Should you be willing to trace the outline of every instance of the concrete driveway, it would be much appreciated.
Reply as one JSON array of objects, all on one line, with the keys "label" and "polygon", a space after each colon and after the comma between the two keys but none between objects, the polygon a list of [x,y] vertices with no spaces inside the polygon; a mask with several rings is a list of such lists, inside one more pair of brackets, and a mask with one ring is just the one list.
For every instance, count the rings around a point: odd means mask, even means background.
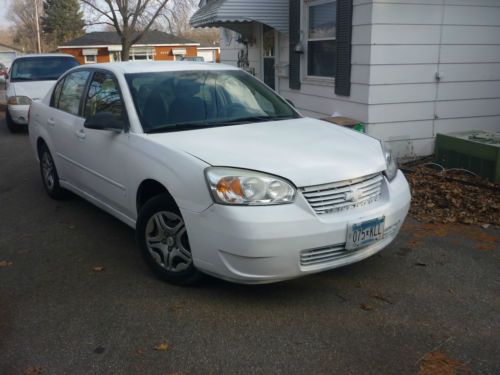
[{"label": "concrete driveway", "polygon": [[26,134],[9,135],[0,112],[0,347],[0,374],[375,374],[440,374],[446,372],[428,372],[435,369],[471,374],[500,374],[500,320],[498,230],[468,227],[421,225],[409,219],[397,240],[380,254],[355,265],[289,282],[260,286],[241,286],[209,278],[197,287],[184,288],[167,285],[151,275],[135,247],[133,230],[76,196],[60,203],[49,199],[43,191],[38,170]]}]

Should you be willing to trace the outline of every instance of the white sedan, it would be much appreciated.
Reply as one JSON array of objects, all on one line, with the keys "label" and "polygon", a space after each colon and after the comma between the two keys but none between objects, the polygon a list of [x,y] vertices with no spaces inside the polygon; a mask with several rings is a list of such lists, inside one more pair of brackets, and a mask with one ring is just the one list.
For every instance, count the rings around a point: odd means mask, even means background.
[{"label": "white sedan", "polygon": [[139,247],[146,261],[158,275],[169,282],[187,284],[197,281],[203,273],[240,283],[267,283],[293,278],[342,266],[367,258],[384,248],[396,237],[409,209],[410,194],[407,182],[385,145],[373,138],[323,121],[302,117],[285,100],[249,74],[231,66],[183,62],[163,63],[130,62],[77,67],[66,73],[43,100],[32,104],[29,125],[30,140],[40,163],[42,181],[48,194],[58,200],[69,190],[88,200],[135,229]]}]

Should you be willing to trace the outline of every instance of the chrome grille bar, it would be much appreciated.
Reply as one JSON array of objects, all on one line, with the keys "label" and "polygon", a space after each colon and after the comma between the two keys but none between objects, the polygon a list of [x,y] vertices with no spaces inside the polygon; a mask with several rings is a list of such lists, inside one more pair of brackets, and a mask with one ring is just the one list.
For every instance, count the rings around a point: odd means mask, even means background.
[{"label": "chrome grille bar", "polygon": [[363,205],[371,204],[381,196],[383,179],[381,173],[376,173],[361,178],[301,188],[302,193],[317,214],[322,214],[354,208]]}]

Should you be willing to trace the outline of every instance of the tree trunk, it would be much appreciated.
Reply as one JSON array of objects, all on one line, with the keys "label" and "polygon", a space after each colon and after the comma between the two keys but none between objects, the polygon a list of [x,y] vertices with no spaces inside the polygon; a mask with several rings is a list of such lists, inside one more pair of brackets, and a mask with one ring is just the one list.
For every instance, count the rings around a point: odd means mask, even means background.
[{"label": "tree trunk", "polygon": [[130,48],[129,41],[125,39],[122,38],[122,46],[121,57],[121,61],[129,61]]}]

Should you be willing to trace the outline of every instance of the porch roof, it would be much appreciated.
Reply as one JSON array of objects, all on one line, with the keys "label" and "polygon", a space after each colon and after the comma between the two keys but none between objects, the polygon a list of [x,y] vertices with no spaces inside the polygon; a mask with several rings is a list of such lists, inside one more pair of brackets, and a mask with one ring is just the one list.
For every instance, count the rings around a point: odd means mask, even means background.
[{"label": "porch roof", "polygon": [[247,0],[209,0],[206,5],[199,9],[192,17],[190,22],[193,27],[222,27],[231,28],[231,24],[235,24],[243,22],[256,22],[265,24],[283,33],[288,34],[289,22],[289,0],[255,0],[251,1]]}]

